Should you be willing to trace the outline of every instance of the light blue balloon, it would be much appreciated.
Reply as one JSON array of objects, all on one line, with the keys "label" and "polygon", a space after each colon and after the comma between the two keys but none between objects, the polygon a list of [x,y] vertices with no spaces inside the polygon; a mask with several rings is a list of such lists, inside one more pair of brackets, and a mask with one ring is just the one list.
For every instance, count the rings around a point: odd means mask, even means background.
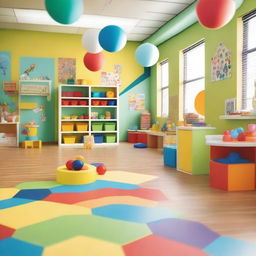
[{"label": "light blue balloon", "polygon": [[232,129],[230,134],[232,138],[237,138],[239,133],[238,133],[237,129],[233,129],[233,131]]},{"label": "light blue balloon", "polygon": [[154,45],[150,43],[143,43],[145,44],[141,44],[136,50],[135,57],[139,64],[144,67],[148,67],[152,66],[158,61],[159,57],[159,52],[158,48]]},{"label": "light blue balloon", "polygon": [[59,23],[64,24],[71,24],[78,20],[82,14],[84,10],[83,0],[45,0],[45,6],[48,13],[53,19]]},{"label": "light blue balloon", "polygon": [[127,37],[123,29],[118,26],[112,25],[110,25],[105,27],[100,31],[99,36],[99,42],[102,48],[107,51],[110,52],[115,52],[119,51],[125,47],[127,41]]}]

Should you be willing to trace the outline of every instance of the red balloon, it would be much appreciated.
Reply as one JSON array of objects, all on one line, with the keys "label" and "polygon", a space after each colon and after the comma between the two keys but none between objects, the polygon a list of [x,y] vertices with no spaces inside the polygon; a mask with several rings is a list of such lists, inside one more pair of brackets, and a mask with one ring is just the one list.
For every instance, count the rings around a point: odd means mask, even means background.
[{"label": "red balloon", "polygon": [[102,52],[96,53],[89,53],[89,52],[85,54],[83,59],[85,67],[91,71],[99,71],[102,67],[104,64],[104,56]]},{"label": "red balloon", "polygon": [[211,29],[218,29],[224,26],[225,25],[232,19],[236,9],[236,5],[234,0],[198,0],[198,2],[196,8],[196,12],[200,23],[204,26]]}]

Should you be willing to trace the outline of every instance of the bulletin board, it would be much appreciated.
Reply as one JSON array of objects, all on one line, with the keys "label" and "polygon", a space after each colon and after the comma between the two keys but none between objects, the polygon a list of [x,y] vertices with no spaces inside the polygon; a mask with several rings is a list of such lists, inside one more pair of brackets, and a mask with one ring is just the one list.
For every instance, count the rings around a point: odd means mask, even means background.
[{"label": "bulletin board", "polygon": [[[38,132],[38,138],[44,142],[50,142],[54,141],[55,125],[55,117],[54,90],[54,76],[55,78],[54,67],[55,63],[53,58],[26,57],[20,57],[20,79],[37,80],[52,80],[51,92],[51,96],[50,101],[46,96],[34,95],[20,95],[20,103],[28,103],[27,106],[34,106],[33,108],[21,109],[20,112],[20,123],[22,124],[27,123],[33,121],[39,125]],[[22,127],[20,133],[20,141],[23,141],[27,135],[22,134]],[[45,84],[44,83],[34,81],[32,85],[36,85],[41,86]]]}]

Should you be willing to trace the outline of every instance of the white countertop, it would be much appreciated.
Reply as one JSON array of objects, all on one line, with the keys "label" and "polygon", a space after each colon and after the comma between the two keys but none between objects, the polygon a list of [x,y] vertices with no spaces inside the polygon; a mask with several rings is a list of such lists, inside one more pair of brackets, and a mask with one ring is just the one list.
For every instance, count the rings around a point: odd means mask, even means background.
[{"label": "white countertop", "polygon": [[13,124],[19,124],[19,122],[11,122],[1,123],[0,121],[0,125],[4,125]]},{"label": "white countertop", "polygon": [[204,128],[204,126],[200,127],[186,126],[178,126],[177,129],[180,130],[206,130],[209,129],[207,130],[217,129],[214,127],[209,127],[205,126]]},{"label": "white countertop", "polygon": [[239,141],[237,142],[223,142],[222,139],[223,135],[206,135],[206,144],[211,146],[215,146],[232,147],[256,147],[256,142]]}]

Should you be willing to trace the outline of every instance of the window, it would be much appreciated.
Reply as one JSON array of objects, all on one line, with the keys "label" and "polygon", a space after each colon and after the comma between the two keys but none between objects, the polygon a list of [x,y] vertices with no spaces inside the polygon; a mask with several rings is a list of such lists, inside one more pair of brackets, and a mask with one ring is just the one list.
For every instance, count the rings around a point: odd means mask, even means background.
[{"label": "window", "polygon": [[[204,41],[201,41],[195,44],[188,48],[183,51],[184,63],[184,79],[183,83],[184,87],[183,89],[184,97],[183,102],[184,106],[183,110],[184,114],[192,113],[196,113],[198,114],[195,108],[195,101],[196,97],[199,93],[205,89],[205,45]],[[204,116],[198,115],[202,118]]]},{"label": "window", "polygon": [[242,110],[251,110],[256,108],[256,35],[255,37],[256,31],[256,10],[243,17],[243,41],[242,64]]},{"label": "window", "polygon": [[169,64],[168,60],[165,60],[160,63],[160,80],[161,88],[160,86],[161,94],[161,116],[164,117],[168,117],[169,113]]}]

